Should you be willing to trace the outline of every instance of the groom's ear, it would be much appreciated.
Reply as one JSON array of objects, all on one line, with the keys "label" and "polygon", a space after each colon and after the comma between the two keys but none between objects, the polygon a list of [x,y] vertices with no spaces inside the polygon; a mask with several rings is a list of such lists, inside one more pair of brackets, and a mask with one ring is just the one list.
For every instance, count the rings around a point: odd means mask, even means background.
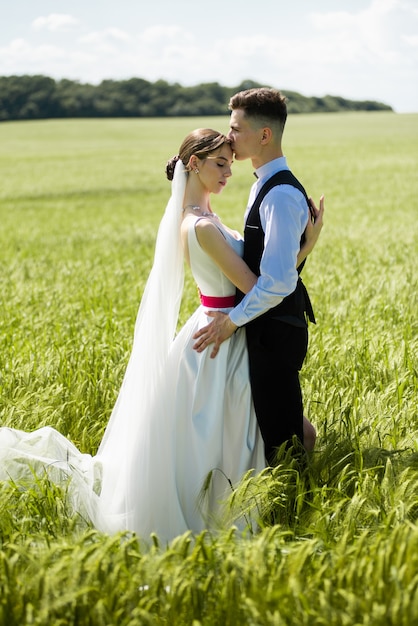
[{"label": "groom's ear", "polygon": [[262,144],[266,144],[270,141],[272,136],[272,132],[270,128],[268,127],[263,127],[265,128],[261,129],[261,142]]}]

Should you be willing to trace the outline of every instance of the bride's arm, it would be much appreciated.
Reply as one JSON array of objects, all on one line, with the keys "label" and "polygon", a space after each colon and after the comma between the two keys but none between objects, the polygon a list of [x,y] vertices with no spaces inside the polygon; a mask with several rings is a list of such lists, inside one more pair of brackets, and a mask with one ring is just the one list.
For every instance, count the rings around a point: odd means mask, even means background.
[{"label": "bride's arm", "polygon": [[305,232],[305,241],[298,254],[297,259],[297,268],[303,262],[314,247],[319,237],[323,225],[324,203],[324,196],[322,195],[320,199],[320,207],[318,209],[311,198],[309,198],[311,211],[311,217],[308,222]]},{"label": "bride's arm", "polygon": [[202,219],[195,225],[197,239],[202,248],[214,261],[229,280],[243,293],[247,293],[257,283],[257,277],[250,269],[241,256],[238,255],[230,245],[217,227],[209,219]]},{"label": "bride's arm", "polygon": [[[231,282],[244,294],[251,290],[257,281],[257,277],[250,269],[243,259],[233,250],[219,230],[210,220],[202,219],[196,225],[196,235],[200,245],[205,251],[214,261]],[[321,196],[319,210],[315,205],[311,199],[311,205],[313,220],[309,220],[305,233],[305,242],[298,254],[297,259],[297,267],[304,260],[314,247],[319,237],[323,224],[324,202],[324,197]]]}]

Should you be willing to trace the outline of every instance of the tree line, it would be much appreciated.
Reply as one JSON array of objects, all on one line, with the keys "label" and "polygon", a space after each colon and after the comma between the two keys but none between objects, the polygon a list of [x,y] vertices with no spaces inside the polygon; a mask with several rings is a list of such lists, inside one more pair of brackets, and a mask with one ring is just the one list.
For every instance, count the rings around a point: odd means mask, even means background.
[{"label": "tree line", "polygon": [[[139,77],[126,80],[104,80],[97,86],[67,79],[55,80],[44,75],[0,76],[0,121],[57,118],[126,117],[180,117],[225,115],[228,111],[227,105],[231,96],[237,91],[263,85],[247,79],[234,87],[226,87],[214,82],[185,87],[177,83],[171,84],[162,79],[152,83]],[[393,110],[389,105],[374,101],[354,101],[337,96],[307,97],[296,92],[283,89],[282,93],[288,98],[288,112],[293,113]]]}]

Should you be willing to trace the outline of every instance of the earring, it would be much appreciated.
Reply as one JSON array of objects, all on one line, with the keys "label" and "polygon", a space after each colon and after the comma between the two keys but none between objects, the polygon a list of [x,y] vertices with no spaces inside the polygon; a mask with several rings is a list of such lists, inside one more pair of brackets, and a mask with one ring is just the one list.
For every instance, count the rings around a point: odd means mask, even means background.
[{"label": "earring", "polygon": [[199,173],[199,169],[197,168],[195,168],[194,171],[197,175]]}]

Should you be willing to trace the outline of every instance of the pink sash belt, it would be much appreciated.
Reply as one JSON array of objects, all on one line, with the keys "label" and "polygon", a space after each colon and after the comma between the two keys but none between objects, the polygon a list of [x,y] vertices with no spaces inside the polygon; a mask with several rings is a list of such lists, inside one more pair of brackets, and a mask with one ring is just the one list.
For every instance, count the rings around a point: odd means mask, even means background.
[{"label": "pink sash belt", "polygon": [[227,308],[234,307],[235,303],[235,295],[223,297],[207,296],[200,294],[200,301],[203,306],[211,308]]}]

